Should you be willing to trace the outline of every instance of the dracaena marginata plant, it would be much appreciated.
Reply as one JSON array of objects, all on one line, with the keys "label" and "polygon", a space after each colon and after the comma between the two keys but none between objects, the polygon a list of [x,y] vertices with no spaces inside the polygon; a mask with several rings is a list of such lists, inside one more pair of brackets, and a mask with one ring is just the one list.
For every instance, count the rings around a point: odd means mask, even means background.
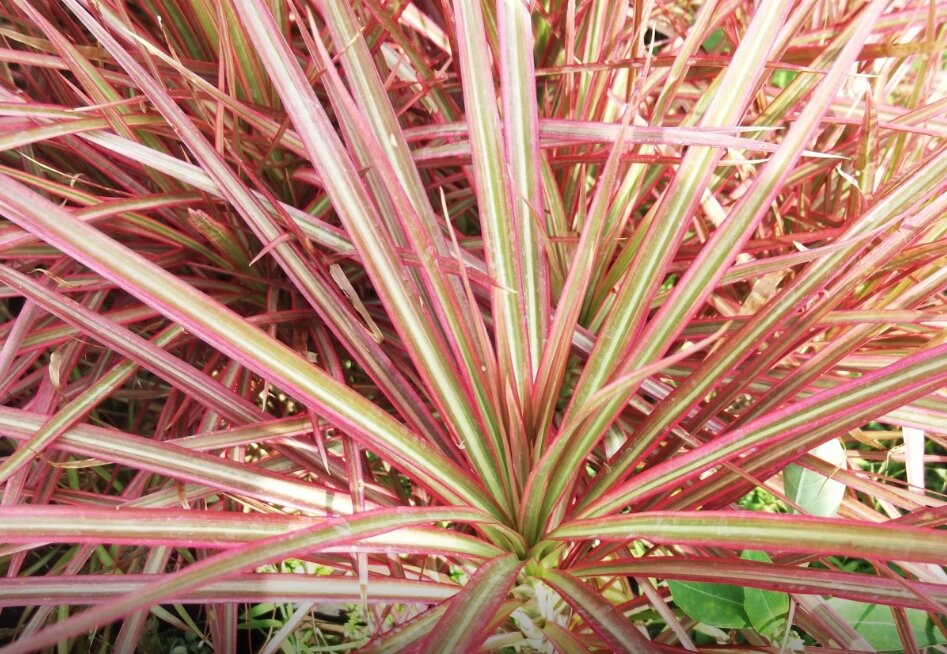
[{"label": "dracaena marginata plant", "polygon": [[944,643],[947,601],[944,448],[947,431],[947,148],[946,5],[892,0],[1,0],[0,5],[0,432],[1,652],[662,652],[921,651]]}]

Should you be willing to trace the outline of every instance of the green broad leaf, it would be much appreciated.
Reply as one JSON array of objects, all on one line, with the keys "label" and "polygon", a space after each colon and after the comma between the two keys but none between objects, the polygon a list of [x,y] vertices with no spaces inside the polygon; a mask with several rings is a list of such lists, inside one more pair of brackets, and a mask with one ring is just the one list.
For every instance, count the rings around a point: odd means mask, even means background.
[{"label": "green broad leaf", "polygon": [[[791,464],[784,469],[783,474],[786,496],[809,514],[822,517],[834,517],[842,503],[846,488],[845,484],[796,464]],[[838,467],[843,468],[846,464],[846,454],[840,440],[833,439],[809,451],[812,455]]]},{"label": "green broad leaf", "polygon": [[747,628],[751,623],[745,608],[745,594],[743,588],[726,584],[680,581],[668,581],[674,602],[686,615],[705,624],[722,628]]},{"label": "green broad leaf", "polygon": [[[863,638],[879,652],[902,652],[905,648],[899,637],[895,620],[890,607],[863,603],[839,598],[828,599],[828,604]],[[947,642],[946,638],[939,632],[931,619],[925,612],[915,609],[905,609],[906,614],[918,646],[923,648]]]},{"label": "green broad leaf", "polygon": [[709,53],[713,53],[719,50],[723,50],[726,45],[726,39],[722,29],[717,29],[709,35],[702,45],[704,50]]},{"label": "green broad leaf", "polygon": [[[787,593],[776,592],[747,587],[743,589],[744,595],[744,609],[754,630],[771,641],[775,641],[782,637],[786,626],[786,620],[790,606],[790,600]],[[741,559],[771,563],[770,557],[765,552],[748,550],[741,555]]]},{"label": "green broad leaf", "polygon": [[[724,584],[677,581],[668,581],[675,604],[690,617],[704,624],[720,628],[751,628],[761,635],[774,641],[780,637],[785,629],[785,622],[789,609],[789,594]],[[741,555],[741,559],[772,563],[769,557],[765,552],[748,550]]]},{"label": "green broad leaf", "polygon": [[797,76],[799,72],[790,70],[781,69],[773,72],[771,79],[771,83],[778,88],[786,88]]}]

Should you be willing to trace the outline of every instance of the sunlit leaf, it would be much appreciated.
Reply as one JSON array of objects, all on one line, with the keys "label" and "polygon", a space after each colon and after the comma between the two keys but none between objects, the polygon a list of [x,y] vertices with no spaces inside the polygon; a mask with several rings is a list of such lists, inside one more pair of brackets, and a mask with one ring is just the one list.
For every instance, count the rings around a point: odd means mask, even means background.
[{"label": "sunlit leaf", "polygon": [[2,652],[64,651],[450,652],[764,650],[925,651],[942,638],[947,607],[943,451],[947,407],[947,172],[944,7],[938,2],[509,0],[10,0],[0,4],[0,599],[8,623]]},{"label": "sunlit leaf", "polygon": [[[904,646],[899,636],[894,617],[889,607],[861,603],[838,598],[828,600],[829,606],[841,616],[861,636],[879,652],[904,652]],[[919,647],[928,647],[947,642],[947,637],[938,630],[934,623],[924,612],[912,609],[905,609],[915,638]]]},{"label": "sunlit leaf", "polygon": [[[817,473],[797,464],[791,464],[783,471],[783,476],[787,497],[808,513],[814,515],[828,517],[836,515],[844,497],[846,488],[845,484]],[[844,447],[838,439],[832,439],[810,451],[810,454],[842,469],[846,467],[847,459]]]}]

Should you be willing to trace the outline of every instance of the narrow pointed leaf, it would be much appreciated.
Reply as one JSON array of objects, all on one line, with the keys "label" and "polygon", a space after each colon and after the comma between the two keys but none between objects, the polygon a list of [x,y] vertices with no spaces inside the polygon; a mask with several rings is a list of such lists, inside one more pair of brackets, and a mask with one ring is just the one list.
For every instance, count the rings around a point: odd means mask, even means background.
[{"label": "narrow pointed leaf", "polygon": [[462,591],[451,599],[446,610],[428,636],[420,651],[426,654],[448,651],[453,652],[478,652],[481,644],[489,634],[486,630],[493,620],[514,582],[523,563],[511,554],[488,561],[470,578]]},{"label": "narrow pointed leaf", "polygon": [[20,654],[51,645],[63,639],[111,622],[118,618],[162,601],[169,597],[196,589],[211,581],[237,573],[265,562],[288,557],[298,552],[321,548],[388,531],[403,526],[441,520],[477,521],[484,517],[481,513],[464,509],[397,509],[368,513],[350,517],[328,520],[325,524],[277,536],[230,551],[218,554],[145,586],[136,592],[126,594],[59,622],[35,635],[28,642],[21,640],[6,647],[8,654]]},{"label": "narrow pointed leaf", "polygon": [[830,595],[859,601],[923,609],[929,608],[928,599],[942,603],[947,599],[947,588],[940,584],[911,582],[907,584],[902,581],[867,574],[840,572],[809,567],[803,570],[796,566],[769,564],[733,558],[724,559],[686,556],[674,557],[659,556],[636,559],[624,559],[583,565],[569,570],[576,576],[644,576],[700,582],[710,580],[726,579],[746,589],[780,590],[788,593]]},{"label": "narrow pointed leaf", "polygon": [[[324,602],[357,603],[361,597],[358,579],[307,575],[267,574],[254,573],[233,576],[228,579],[208,583],[199,588],[168,597],[167,603],[198,604],[228,602],[239,603],[294,602],[315,601]],[[87,605],[112,601],[119,596],[134,595],[155,582],[158,577],[153,574],[45,576],[0,579],[0,606],[19,606],[42,605],[52,602],[58,605]],[[461,589],[454,585],[431,582],[373,578],[368,599],[369,603],[407,602],[430,603],[447,600]]]},{"label": "narrow pointed leaf", "polygon": [[[401,465],[418,472],[427,467],[427,473],[420,473],[427,484],[450,497],[469,496],[473,504],[486,508],[494,505],[465,474],[376,406],[311,365],[293,351],[248,324],[235,314],[122,245],[72,217],[69,213],[0,174],[0,187],[4,195],[0,208],[8,207],[7,216],[21,226],[60,248],[106,277],[116,280],[141,299],[247,366],[275,379],[289,392],[302,401],[308,401],[324,415],[329,414],[356,434],[380,445],[382,441],[402,452]],[[451,486],[442,483],[444,470],[455,470]],[[417,457],[407,452],[425,453]]]},{"label": "narrow pointed leaf", "polygon": [[455,0],[454,5],[462,82],[478,205],[485,238],[486,261],[490,275],[506,290],[496,289],[492,295],[492,307],[495,324],[497,352],[501,368],[514,380],[520,399],[526,397],[526,382],[533,365],[530,361],[526,317],[531,314],[527,309],[527,295],[536,293],[538,289],[525,287],[519,256],[529,244],[520,243],[520,228],[516,219],[529,219],[513,213],[513,201],[508,180],[508,164],[503,151],[504,138],[500,122],[497,98],[489,63],[489,47],[481,4],[474,0]]},{"label": "narrow pointed leaf", "polygon": [[[585,538],[622,541],[645,539],[653,542],[757,549],[772,552],[795,552],[819,554],[847,553],[851,556],[943,564],[947,559],[947,550],[939,533],[919,528],[908,528],[891,524],[871,524],[857,521],[736,511],[706,511],[702,512],[647,512],[631,515],[575,521],[564,525],[550,534],[551,539]],[[784,527],[790,524],[794,525],[791,530]]]},{"label": "narrow pointed leaf", "polygon": [[654,651],[652,644],[617,607],[612,604],[592,587],[566,573],[556,570],[544,570],[541,578],[553,588],[569,603],[588,625],[613,651],[645,654]]}]

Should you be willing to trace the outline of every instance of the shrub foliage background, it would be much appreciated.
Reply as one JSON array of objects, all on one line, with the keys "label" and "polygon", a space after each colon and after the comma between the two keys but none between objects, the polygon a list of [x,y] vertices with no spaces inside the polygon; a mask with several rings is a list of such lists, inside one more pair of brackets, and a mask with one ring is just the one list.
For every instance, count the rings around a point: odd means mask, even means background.
[{"label": "shrub foliage background", "polygon": [[943,72],[947,11],[942,3],[875,0],[664,1],[566,0],[2,0],[0,18],[0,444],[1,652],[267,651],[780,651],[919,651],[946,641],[945,510],[947,206],[947,86]]}]

